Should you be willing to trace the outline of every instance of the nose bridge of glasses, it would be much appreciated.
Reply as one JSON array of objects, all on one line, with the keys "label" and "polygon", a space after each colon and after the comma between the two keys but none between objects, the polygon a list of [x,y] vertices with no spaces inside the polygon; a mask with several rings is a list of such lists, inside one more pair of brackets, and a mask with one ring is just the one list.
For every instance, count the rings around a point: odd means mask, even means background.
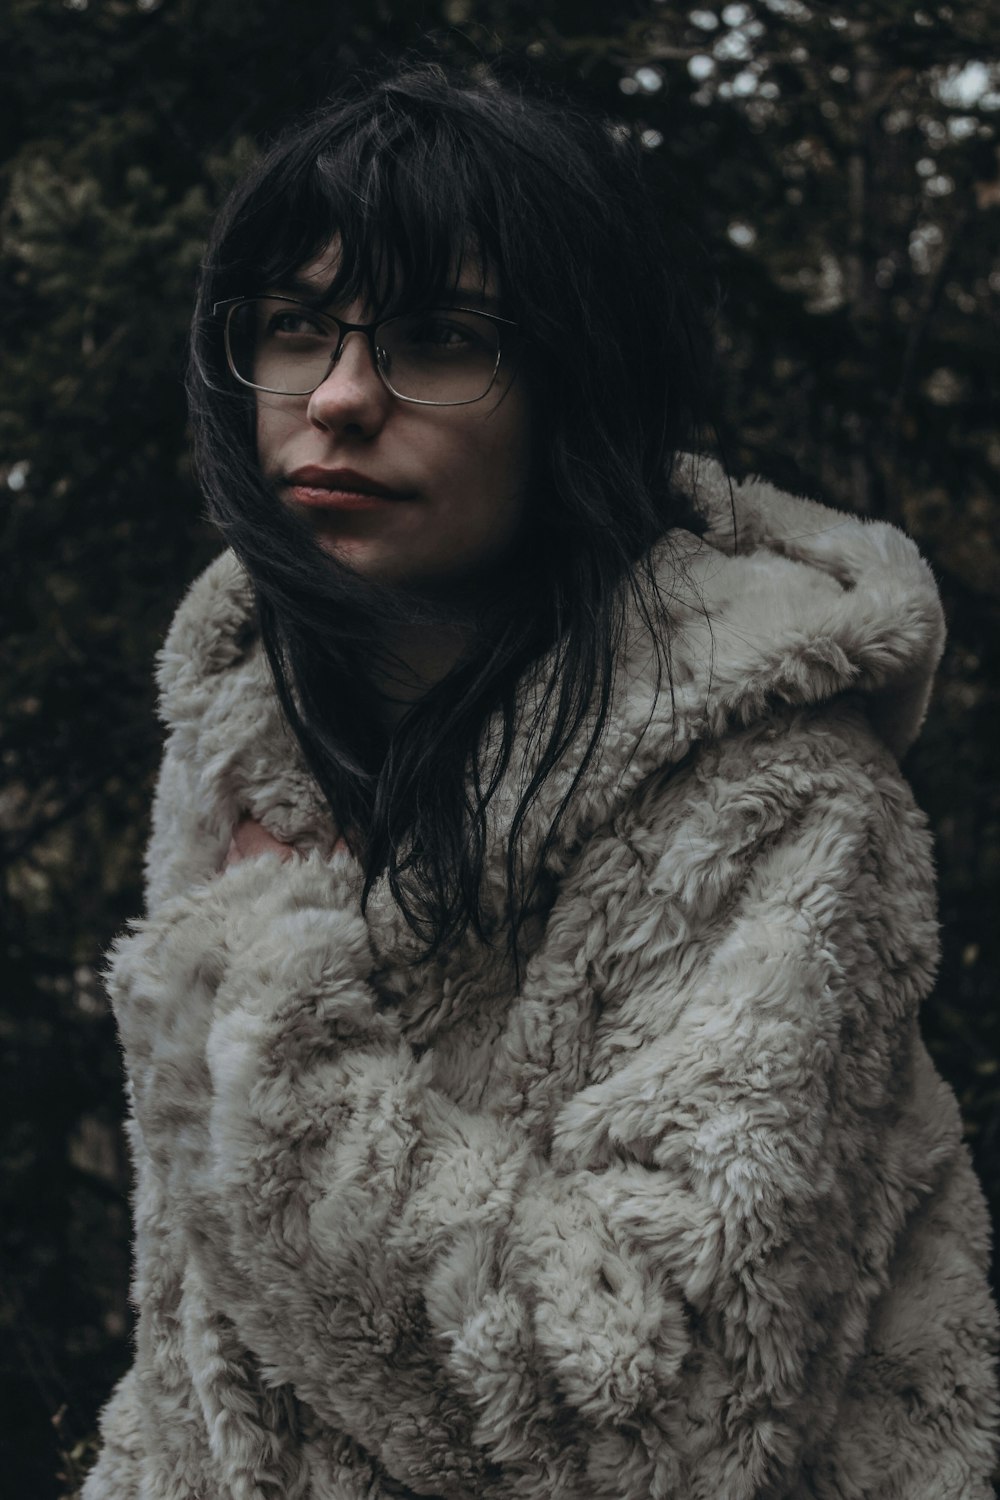
[{"label": "nose bridge of glasses", "polygon": [[355,335],[360,339],[366,348],[373,371],[380,378],[380,374],[377,350],[375,342],[375,326],[370,324],[361,325],[346,323],[340,323],[335,320],[330,320],[335,322],[336,332],[336,340],[327,372],[327,376],[340,365],[348,340]]}]

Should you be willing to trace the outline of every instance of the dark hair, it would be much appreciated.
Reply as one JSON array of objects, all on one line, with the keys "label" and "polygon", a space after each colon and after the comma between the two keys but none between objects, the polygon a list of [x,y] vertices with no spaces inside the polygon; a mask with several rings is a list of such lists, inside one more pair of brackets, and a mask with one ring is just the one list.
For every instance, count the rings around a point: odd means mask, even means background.
[{"label": "dark hair", "polygon": [[[533,868],[522,869],[520,830],[540,786],[576,735],[586,736],[580,776],[594,757],[605,723],[627,598],[638,599],[645,624],[659,641],[666,628],[656,609],[649,549],[675,527],[702,530],[691,502],[672,486],[673,461],[698,429],[707,340],[678,248],[687,231],[643,181],[642,150],[626,128],[591,116],[566,99],[422,63],[360,81],[278,139],[233,193],[219,216],[206,256],[193,330],[189,388],[197,466],[213,518],[252,579],[262,636],[284,712],[340,828],[354,830],[366,875],[365,900],[380,873],[430,952],[471,925],[488,936],[481,894],[488,807],[510,758],[519,713],[517,686],[530,664],[542,658],[546,739],[509,831],[507,851],[508,935],[513,941],[560,820],[548,830]],[[455,255],[469,249],[497,278],[503,312],[524,330],[523,357],[539,442],[530,537],[485,613],[471,653],[388,733],[364,667],[391,625],[415,618],[419,604],[333,564],[266,484],[256,463],[252,397],[228,376],[214,303],[285,281],[329,246],[338,235],[341,254],[328,297],[360,298],[376,317],[407,302],[431,302],[454,284]],[[483,734],[493,716],[501,732]]]}]

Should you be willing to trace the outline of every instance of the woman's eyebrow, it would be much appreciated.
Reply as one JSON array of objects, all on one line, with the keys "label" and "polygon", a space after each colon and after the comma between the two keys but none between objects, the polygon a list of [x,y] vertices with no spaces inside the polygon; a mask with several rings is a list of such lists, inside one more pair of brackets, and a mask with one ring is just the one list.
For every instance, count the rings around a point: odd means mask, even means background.
[{"label": "woman's eyebrow", "polygon": [[316,301],[322,297],[324,289],[313,282],[293,275],[269,284],[263,295],[292,297],[307,301]]}]

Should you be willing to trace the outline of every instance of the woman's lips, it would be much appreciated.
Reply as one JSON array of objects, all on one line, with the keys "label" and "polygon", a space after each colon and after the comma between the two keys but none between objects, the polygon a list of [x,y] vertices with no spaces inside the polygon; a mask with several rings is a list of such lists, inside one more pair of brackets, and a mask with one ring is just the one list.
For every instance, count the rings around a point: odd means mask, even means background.
[{"label": "woman's lips", "polygon": [[285,487],[290,499],[304,507],[353,511],[375,509],[410,498],[350,469],[326,470],[313,466],[307,466],[288,475]]}]

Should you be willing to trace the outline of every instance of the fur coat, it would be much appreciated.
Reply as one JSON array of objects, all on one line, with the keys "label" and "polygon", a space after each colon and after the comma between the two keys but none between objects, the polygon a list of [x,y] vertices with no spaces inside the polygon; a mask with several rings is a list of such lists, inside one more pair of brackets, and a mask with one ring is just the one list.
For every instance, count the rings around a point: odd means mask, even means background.
[{"label": "fur coat", "polygon": [[[147,912],[112,949],[109,982],[127,1073],[134,1185],[136,1357],[102,1413],[102,1449],[83,1500],[379,1500],[406,1495],[495,1500],[987,1500],[997,1450],[996,1315],[987,1287],[989,1225],[951,1089],[938,1076],[917,1028],[938,955],[929,836],[896,764],[919,728],[943,638],[932,574],[903,534],[746,481],[731,495],[718,469],[705,460],[686,468],[712,523],[705,539],[676,534],[658,560],[670,595],[672,690],[657,681],[649,639],[637,627],[625,638],[604,747],[575,792],[548,863],[546,896],[529,922],[519,987],[501,945],[464,938],[427,966],[382,883],[361,916],[358,865],[334,844],[328,815],[281,719],[255,630],[246,576],[227,553],[190,588],[159,658],[166,742],[147,863]],[[504,834],[537,745],[528,680],[516,753],[495,804],[485,897],[501,920]],[[286,864],[269,854],[220,871],[234,822],[247,811],[302,853]],[[535,804],[528,839],[541,839],[576,770],[571,747]]]}]

